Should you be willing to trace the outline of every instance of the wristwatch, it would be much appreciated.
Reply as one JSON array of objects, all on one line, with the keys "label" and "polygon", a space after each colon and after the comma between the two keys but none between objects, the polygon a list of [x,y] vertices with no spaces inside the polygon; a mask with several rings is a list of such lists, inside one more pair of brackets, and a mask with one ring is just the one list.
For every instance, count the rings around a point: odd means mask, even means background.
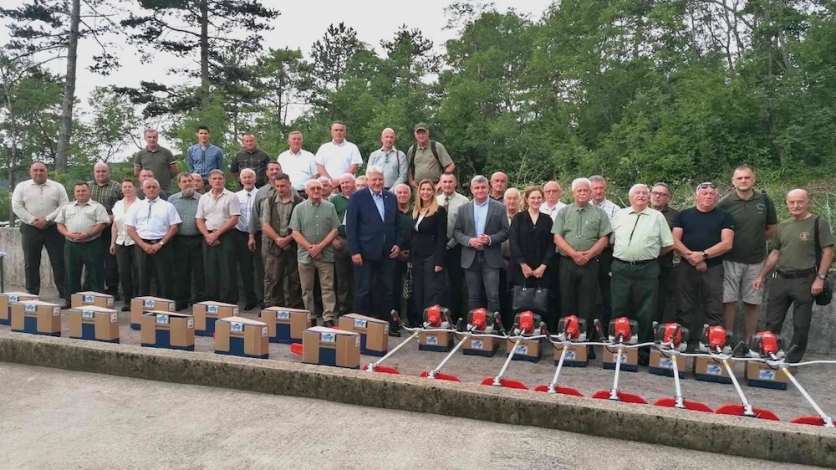
[{"label": "wristwatch", "polygon": [[827,276],[826,274],[817,274],[817,277],[820,279],[825,280]]},{"label": "wristwatch", "polygon": [[159,246],[164,246],[164,242],[161,240],[157,243],[161,245]]},{"label": "wristwatch", "polygon": [[709,258],[709,254],[705,252],[703,252],[703,258],[704,260],[708,260]]}]

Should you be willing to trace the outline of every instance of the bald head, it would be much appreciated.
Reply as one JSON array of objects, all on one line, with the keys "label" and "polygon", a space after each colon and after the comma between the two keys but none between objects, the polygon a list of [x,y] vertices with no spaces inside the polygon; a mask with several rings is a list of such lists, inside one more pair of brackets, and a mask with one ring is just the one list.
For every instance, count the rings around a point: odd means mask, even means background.
[{"label": "bald head", "polygon": [[795,199],[796,198],[802,198],[808,201],[809,197],[809,196],[807,191],[803,189],[793,189],[787,193],[787,201],[791,198]]},{"label": "bald head", "polygon": [[94,164],[94,179],[97,184],[102,185],[107,184],[110,180],[110,171],[108,165],[102,162]]},{"label": "bald head", "polygon": [[491,175],[490,183],[491,191],[491,195],[496,199],[503,197],[506,190],[508,182],[508,178],[506,174],[502,172],[496,172]]},{"label": "bald head", "polygon": [[384,150],[390,151],[394,146],[396,135],[395,131],[391,128],[387,128],[382,131],[381,138],[381,142],[383,146]]}]

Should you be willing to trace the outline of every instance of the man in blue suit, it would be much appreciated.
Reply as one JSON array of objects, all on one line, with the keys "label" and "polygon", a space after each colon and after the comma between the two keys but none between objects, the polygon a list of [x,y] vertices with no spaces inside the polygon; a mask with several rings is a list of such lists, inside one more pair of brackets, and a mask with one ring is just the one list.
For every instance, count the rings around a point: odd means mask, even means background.
[{"label": "man in blue suit", "polygon": [[355,272],[355,309],[358,313],[390,321],[390,336],[400,336],[399,327],[392,320],[392,314],[396,311],[392,292],[395,261],[400,251],[401,237],[401,224],[397,212],[397,203],[394,194],[383,190],[384,176],[382,168],[371,164],[366,171],[368,187],[352,194],[349,200],[345,218],[346,237]]}]

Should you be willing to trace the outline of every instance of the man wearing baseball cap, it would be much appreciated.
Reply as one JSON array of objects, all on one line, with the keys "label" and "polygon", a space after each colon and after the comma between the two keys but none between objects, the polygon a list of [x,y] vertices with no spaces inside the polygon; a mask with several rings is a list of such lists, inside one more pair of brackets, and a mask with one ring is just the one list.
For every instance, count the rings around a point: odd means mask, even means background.
[{"label": "man wearing baseball cap", "polygon": [[429,179],[437,184],[442,174],[446,172],[452,173],[455,169],[455,165],[443,145],[429,138],[429,129],[426,123],[419,123],[414,128],[414,135],[417,142],[408,149],[407,154],[409,161],[408,180],[410,185],[417,189],[418,183],[424,179]]}]

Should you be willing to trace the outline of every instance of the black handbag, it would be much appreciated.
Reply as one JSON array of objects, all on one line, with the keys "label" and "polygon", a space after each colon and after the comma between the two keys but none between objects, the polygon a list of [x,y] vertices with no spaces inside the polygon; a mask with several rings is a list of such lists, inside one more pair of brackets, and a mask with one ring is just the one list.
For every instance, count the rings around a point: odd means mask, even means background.
[{"label": "black handbag", "polygon": [[[822,290],[819,294],[815,296],[815,305],[825,306],[830,304],[832,300],[832,289],[829,271],[824,281]],[[814,222],[814,244],[816,264],[815,267],[817,274],[821,263],[821,248],[819,238],[819,218],[817,215]]]},{"label": "black handbag", "polygon": [[512,296],[512,309],[514,312],[527,311],[546,313],[548,312],[549,297],[549,289],[538,286],[532,287],[520,286],[518,285],[513,287]]}]

